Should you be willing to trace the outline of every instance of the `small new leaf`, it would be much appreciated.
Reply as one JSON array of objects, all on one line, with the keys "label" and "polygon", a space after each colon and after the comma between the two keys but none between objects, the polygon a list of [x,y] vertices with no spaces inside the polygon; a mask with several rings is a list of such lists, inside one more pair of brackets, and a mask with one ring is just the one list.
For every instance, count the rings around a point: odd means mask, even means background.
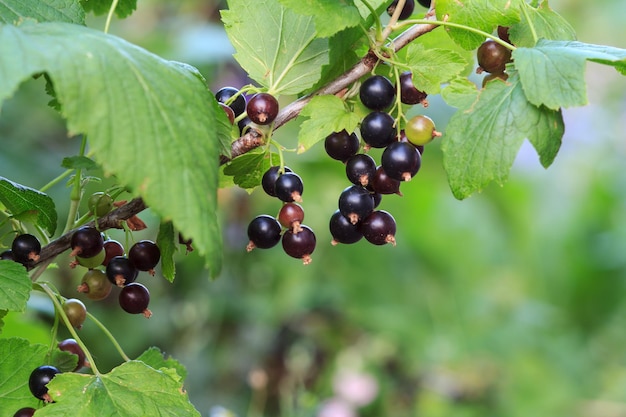
[{"label": "small new leaf", "polygon": [[57,214],[54,202],[49,196],[37,190],[16,183],[0,176],[0,201],[12,215],[23,219],[27,218],[36,222],[37,225],[45,229],[51,237],[56,230],[57,222]]},{"label": "small new leaf", "polygon": [[270,158],[266,152],[249,152],[232,160],[224,169],[224,175],[232,176],[235,184],[244,189],[251,189],[260,185],[263,174],[272,166],[280,164],[279,156],[273,153]]},{"label": "small new leaf", "polygon": [[76,169],[93,170],[98,168],[98,164],[90,158],[83,156],[74,156],[72,157],[65,157],[61,164],[62,167],[68,169]]},{"label": "small new leaf", "polygon": [[19,25],[23,20],[28,19],[34,20],[38,22],[48,22],[57,21],[84,25],[85,14],[83,9],[76,0],[22,0],[18,1],[0,0],[0,23]]},{"label": "small new leaf", "polygon": [[151,347],[142,353],[137,359],[138,360],[153,368],[158,370],[164,368],[175,369],[177,374],[182,380],[186,379],[187,373],[185,366],[170,356],[166,358],[164,353],[160,351],[160,349],[156,347]]}]

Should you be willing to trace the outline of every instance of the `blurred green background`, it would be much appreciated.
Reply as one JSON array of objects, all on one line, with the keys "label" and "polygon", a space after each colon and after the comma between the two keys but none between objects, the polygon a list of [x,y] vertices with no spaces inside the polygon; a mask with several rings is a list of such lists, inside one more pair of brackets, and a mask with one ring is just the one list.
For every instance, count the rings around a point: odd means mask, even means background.
[{"label": "blurred green background", "polygon": [[[287,154],[287,164],[304,178],[305,223],[316,231],[318,244],[310,266],[286,256],[279,247],[245,253],[247,224],[256,214],[277,214],[281,204],[258,190],[250,194],[238,189],[219,190],[226,262],[221,277],[211,282],[201,260],[194,253],[178,255],[177,278],[173,285],[158,277],[140,277],[152,292],[152,319],[121,313],[114,295],[104,302],[85,301],[89,310],[108,326],[132,358],[154,344],[182,362],[190,372],[186,384],[191,400],[204,416],[312,416],[529,417],[626,417],[626,188],[626,79],[610,68],[590,63],[587,68],[589,106],[565,110],[566,131],[559,157],[548,170],[542,168],[532,147],[524,144],[505,187],[491,187],[465,201],[455,201],[448,188],[437,141],[427,147],[419,176],[402,186],[403,197],[386,195],[380,207],[393,215],[398,223],[397,246],[374,247],[363,241],[353,245],[331,246],[327,220],[336,208],[339,192],[348,185],[342,165],[326,156],[321,143],[305,155]],[[198,66],[214,91],[225,85],[240,86],[248,82],[231,58],[232,50],[219,23],[220,2],[193,0],[179,2],[139,1],[136,13],[128,19],[114,22],[111,32],[163,56]],[[47,105],[42,80],[28,82],[3,108],[0,117],[0,175],[37,189],[62,172],[61,159],[78,152],[77,138],[68,138],[62,121]],[[572,23],[581,41],[626,48],[626,9],[622,0],[552,0],[550,5]],[[33,294],[27,315],[8,315],[2,337],[17,335],[46,344],[50,335],[50,304]],[[104,370],[122,361],[97,328],[87,322],[81,333]],[[75,292],[81,273],[69,269],[67,254],[58,258],[59,269],[47,273],[67,297],[85,298]],[[452,110],[434,96],[426,112],[443,131]],[[287,147],[295,147],[296,123],[277,131],[277,139]],[[49,191],[63,214],[69,193],[62,183]],[[148,210],[140,216],[151,226],[136,238],[155,238],[158,224]],[[92,18],[89,25],[103,28],[103,19]],[[94,192],[104,186],[93,182]]]}]

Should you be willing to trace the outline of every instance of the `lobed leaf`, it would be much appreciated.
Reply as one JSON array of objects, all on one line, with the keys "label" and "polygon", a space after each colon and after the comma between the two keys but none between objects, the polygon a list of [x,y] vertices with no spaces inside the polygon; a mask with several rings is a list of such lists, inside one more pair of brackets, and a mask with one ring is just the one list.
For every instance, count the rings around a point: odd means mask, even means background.
[{"label": "lobed leaf", "polygon": [[175,369],[177,374],[181,379],[185,379],[187,375],[187,370],[180,362],[170,356],[166,358],[164,353],[160,351],[160,349],[156,347],[151,347],[142,353],[137,359],[138,360],[153,368],[158,370],[164,368]]},{"label": "lobed leaf", "polygon": [[68,169],[80,169],[91,170],[98,169],[97,163],[92,159],[85,156],[74,156],[72,157],[65,157],[62,162],[61,167]]},{"label": "lobed leaf", "polygon": [[535,39],[533,36],[533,30],[537,38],[541,38],[553,40],[575,40],[576,36],[575,32],[571,25],[560,15],[550,8],[547,0],[543,0],[537,8],[532,7],[524,2],[522,7],[526,8],[526,13],[522,13],[520,22],[513,25],[509,28],[509,35],[512,43],[518,47],[531,47],[535,45]]},{"label": "lobed leaf", "polygon": [[470,107],[476,100],[478,93],[478,91],[475,84],[466,78],[458,77],[450,82],[442,91],[441,96],[447,104],[453,107],[465,109]]},{"label": "lobed leaf", "polygon": [[13,216],[17,218],[25,219],[36,224],[46,230],[51,237],[56,230],[57,224],[57,214],[54,202],[48,195],[37,190],[16,183],[0,176],[0,201]]},{"label": "lobed leaf", "polygon": [[282,5],[298,14],[306,16],[312,16],[314,20],[316,30],[319,37],[329,37],[346,28],[358,26],[362,21],[359,11],[352,0],[345,0],[339,2],[335,0],[279,0]]},{"label": "lobed leaf", "polygon": [[8,412],[5,415],[9,416],[8,411],[13,409],[12,413],[23,407],[30,407],[37,408],[40,401],[31,394],[28,383],[31,372],[36,368],[45,364],[45,357],[48,347],[41,344],[32,345],[25,339],[13,337],[11,338],[0,338],[0,403],[2,406],[0,413]]},{"label": "lobed leaf", "polygon": [[0,0],[0,23],[13,24],[18,24],[27,19],[32,19],[39,22],[46,22],[57,21],[84,25],[85,21],[85,13],[78,0],[22,0],[18,1],[4,0]]},{"label": "lobed leaf", "polygon": [[468,108],[460,110],[453,115],[448,124],[442,147],[444,154],[444,165],[452,192],[456,198],[462,199],[483,188],[492,181],[501,185],[505,182],[516,155],[524,139],[528,138],[539,154],[541,162],[546,167],[552,162],[560,146],[564,128],[561,112],[542,107],[537,107],[527,101],[517,73],[512,73],[506,82],[495,80],[487,84],[479,94],[476,101]]},{"label": "lobed leaf", "polygon": [[4,310],[22,312],[25,310],[27,301],[28,301],[32,287],[32,283],[26,269],[22,264],[9,260],[0,260],[0,310]]},{"label": "lobed leaf", "polygon": [[[87,12],[92,12],[96,15],[102,15],[108,13],[114,0],[81,0],[80,2],[86,13]],[[136,8],[137,0],[119,0],[114,13],[120,18],[124,18],[130,16]]]},{"label": "lobed leaf", "polygon": [[452,50],[433,48],[426,49],[422,44],[410,44],[406,49],[405,61],[408,67],[413,73],[413,82],[417,89],[428,94],[438,94],[441,88],[441,84],[449,81],[461,73],[467,65],[466,59]]},{"label": "lobed leaf", "polygon": [[264,151],[253,152],[253,151],[240,156],[232,160],[229,164],[224,167],[224,175],[233,177],[234,184],[245,189],[251,189],[260,185],[263,174],[271,167],[280,163],[279,156],[275,154],[269,155]]}]

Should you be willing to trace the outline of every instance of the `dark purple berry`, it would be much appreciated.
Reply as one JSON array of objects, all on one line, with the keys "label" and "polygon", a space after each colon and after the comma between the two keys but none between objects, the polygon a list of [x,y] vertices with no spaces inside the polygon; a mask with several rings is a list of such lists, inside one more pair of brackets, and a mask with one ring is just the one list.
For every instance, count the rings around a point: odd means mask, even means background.
[{"label": "dark purple berry", "polygon": [[417,89],[412,81],[413,75],[411,71],[404,71],[400,76],[401,103],[412,105],[419,103],[424,103],[426,99],[427,95],[426,93]]},{"label": "dark purple berry", "polygon": [[154,275],[154,269],[160,260],[161,254],[159,247],[153,242],[149,240],[141,240],[133,245],[129,251],[128,256],[129,259],[138,271],[148,271],[152,275]]},{"label": "dark purple berry", "polygon": [[371,182],[376,170],[376,163],[372,157],[366,154],[358,154],[349,158],[346,162],[346,176],[353,184],[365,187]]},{"label": "dark purple berry", "polygon": [[13,416],[14,417],[32,417],[34,414],[36,410],[34,408],[30,407],[26,407],[18,410]]},{"label": "dark purple berry", "polygon": [[247,129],[252,123],[252,122],[248,116],[245,117],[241,119],[237,122],[238,124],[240,135],[244,135],[246,133]]},{"label": "dark purple berry", "polygon": [[275,192],[277,197],[284,202],[302,202],[303,186],[302,179],[296,174],[292,172],[287,172],[278,177],[275,183]]},{"label": "dark purple berry", "polygon": [[75,256],[79,255],[84,258],[87,258],[95,256],[103,249],[104,241],[101,232],[94,227],[84,226],[74,232],[71,238],[70,245],[72,249],[70,256]]},{"label": "dark purple berry", "polygon": [[105,252],[105,257],[102,263],[103,266],[107,266],[110,260],[114,257],[118,256],[122,256],[126,253],[122,244],[115,240],[106,240],[103,245]]},{"label": "dark purple berry", "polygon": [[76,340],[72,338],[68,338],[58,343],[58,347],[61,351],[65,351],[73,354],[77,356],[77,364],[74,370],[74,372],[85,366],[86,361],[86,357],[85,353]]},{"label": "dark purple berry", "polygon": [[49,365],[42,365],[31,372],[29,379],[29,387],[32,394],[37,398],[46,402],[51,402],[51,398],[47,395],[48,391],[47,384],[54,378],[56,374],[60,373],[56,367]]},{"label": "dark purple berry", "polygon": [[374,75],[365,80],[360,86],[359,95],[361,102],[368,108],[372,110],[384,110],[392,104],[395,97],[395,88],[391,81],[385,77],[380,75]]},{"label": "dark purple berry", "polygon": [[[216,92],[215,98],[219,102],[228,105],[233,111],[236,117],[240,115],[246,110],[246,99],[243,94],[236,95],[239,93],[239,90],[233,87],[224,87]],[[237,95],[235,99],[231,98]]]},{"label": "dark purple berry", "polygon": [[[414,0],[406,0],[406,1],[398,19],[400,20],[404,20],[411,16],[414,10],[415,5]],[[394,0],[391,5],[387,9],[388,16],[392,16],[394,13],[398,3],[398,0]]]},{"label": "dark purple berry", "polygon": [[368,190],[361,186],[354,185],[344,189],[340,195],[338,204],[339,210],[344,217],[348,218],[352,224],[356,224],[372,212],[374,208],[374,201]]},{"label": "dark purple berry", "polygon": [[112,284],[122,287],[135,281],[139,272],[129,258],[122,256],[116,256],[110,260],[106,268],[106,273],[107,277]]},{"label": "dark purple berry", "polygon": [[246,109],[247,115],[250,119],[253,122],[260,125],[268,125],[272,123],[278,114],[279,108],[279,104],[275,97],[267,93],[257,93],[249,100]]},{"label": "dark purple berry", "polygon": [[36,236],[29,234],[20,234],[13,239],[11,250],[16,261],[23,264],[27,264],[30,262],[35,262],[39,260],[41,249],[41,244]]},{"label": "dark purple berry", "polygon": [[382,166],[378,166],[374,177],[371,185],[371,189],[376,192],[382,194],[395,194],[402,195],[400,189],[401,181],[394,179],[387,175],[385,171]]},{"label": "dark purple berry", "polygon": [[368,215],[360,224],[360,230],[365,238],[371,243],[377,245],[383,245],[387,243],[391,243],[395,246],[396,221],[388,212],[381,210],[377,210]]},{"label": "dark purple berry", "polygon": [[282,228],[279,222],[274,217],[267,215],[260,215],[256,217],[249,223],[247,231],[249,242],[246,248],[248,252],[255,248],[266,249],[270,248],[276,245],[280,240]]},{"label": "dark purple berry", "polygon": [[225,113],[231,125],[234,125],[235,120],[236,116],[232,108],[227,105],[223,103],[218,103],[220,107]]},{"label": "dark purple berry", "polygon": [[431,0],[418,0],[418,3],[422,6],[426,8],[430,8],[431,4]]},{"label": "dark purple berry", "polygon": [[340,211],[336,210],[330,218],[329,226],[330,232],[333,238],[331,244],[335,245],[339,243],[348,244],[354,243],[360,240],[363,236],[359,228],[358,224],[352,224],[349,219],[342,215]]},{"label": "dark purple berry", "polygon": [[147,288],[143,285],[139,283],[133,282],[123,287],[119,295],[119,303],[123,310],[131,314],[142,314],[148,319],[152,314],[148,307],[150,300],[150,294]]},{"label": "dark purple berry", "polygon": [[381,165],[388,176],[399,181],[410,181],[413,176],[417,173],[421,165],[421,157],[418,150],[412,145],[406,142],[394,142],[387,147],[383,153],[381,159]]},{"label": "dark purple berry", "polygon": [[291,230],[295,233],[298,233],[301,229],[301,225],[303,221],[304,217],[304,210],[299,204],[291,202],[293,203],[285,203],[281,208],[278,215],[278,220],[281,225],[286,228]]},{"label": "dark purple berry", "polygon": [[341,132],[334,132],[327,136],[325,140],[325,147],[326,153],[332,158],[344,162],[349,158],[357,153],[361,144],[355,133],[348,134],[346,130],[342,130]]},{"label": "dark purple berry", "polygon": [[378,111],[375,111],[370,113],[362,120],[360,128],[361,136],[365,143],[374,148],[384,148],[396,140],[397,132],[395,125],[395,121],[392,116],[387,113]]},{"label": "dark purple berry", "polygon": [[299,259],[302,259],[305,265],[311,263],[311,257],[316,245],[316,238],[314,232],[307,226],[301,224],[301,230],[297,233],[292,232],[291,230],[287,230],[283,235],[282,240],[282,245],[285,253],[292,257]]},{"label": "dark purple berry", "polygon": [[276,193],[275,188],[276,180],[284,173],[293,172],[289,167],[285,166],[282,173],[279,166],[272,166],[265,172],[262,178],[261,184],[263,189],[269,196],[276,197]]},{"label": "dark purple berry", "polygon": [[15,258],[13,254],[12,250],[6,250],[1,253],[0,254],[0,260],[6,260],[15,261]]},{"label": "dark purple berry", "polygon": [[370,192],[370,196],[371,195],[374,202],[374,209],[375,209],[379,206],[382,201],[382,194],[377,192]]},{"label": "dark purple berry", "polygon": [[489,39],[480,46],[477,51],[477,58],[480,69],[493,74],[500,74],[504,72],[506,68],[506,64],[511,61],[511,50],[500,44],[490,39]]}]

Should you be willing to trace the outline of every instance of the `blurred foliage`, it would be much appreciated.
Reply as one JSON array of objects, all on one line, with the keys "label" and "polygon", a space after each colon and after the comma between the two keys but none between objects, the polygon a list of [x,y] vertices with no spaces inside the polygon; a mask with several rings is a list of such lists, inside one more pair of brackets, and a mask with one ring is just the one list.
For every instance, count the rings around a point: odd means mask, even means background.
[{"label": "blurred foliage", "polygon": [[[364,242],[331,247],[327,224],[342,189],[348,185],[341,164],[326,157],[320,144],[301,156],[288,152],[286,163],[304,178],[305,223],[316,231],[318,242],[311,266],[287,257],[280,248],[245,252],[247,223],[257,214],[277,214],[281,204],[258,190],[249,195],[238,189],[221,189],[220,200],[225,249],[224,273],[213,282],[195,253],[177,255],[177,279],[172,285],[157,276],[139,278],[152,290],[151,320],[124,314],[117,306],[116,293],[101,303],[86,301],[89,310],[109,327],[131,357],[139,355],[148,345],[157,345],[188,367],[187,387],[192,401],[204,416],[226,416],[229,409],[238,416],[314,416],[350,388],[339,378],[344,372],[375,378],[377,389],[373,402],[353,409],[360,416],[476,417],[481,416],[626,417],[626,304],[622,301],[626,288],[626,179],[622,161],[626,158],[626,81],[608,69],[588,65],[590,106],[565,110],[566,132],[563,147],[553,166],[544,171],[531,147],[523,147],[506,187],[492,187],[464,202],[455,201],[448,188],[437,141],[426,148],[421,174],[401,188],[404,196],[386,196],[381,206],[397,218],[397,246],[375,247]],[[232,51],[220,28],[218,9],[225,6],[213,1],[155,2],[140,2],[134,15],[113,25],[112,32],[168,58],[187,62],[200,68],[214,90],[224,85],[240,86],[248,82],[229,58]],[[4,145],[0,157],[0,175],[37,189],[62,171],[61,158],[75,154],[80,143],[66,136],[61,119],[48,107],[41,80],[29,81],[1,111],[0,132]],[[623,47],[625,11],[621,0],[598,1],[554,0],[550,4],[573,24],[580,40]],[[19,335],[44,343],[52,312],[46,300],[32,296],[28,316],[7,317],[2,336]],[[81,331],[103,370],[112,368],[121,361],[99,330],[88,322]],[[82,271],[68,269],[68,255],[61,255],[47,275],[68,297],[73,296]],[[426,112],[442,131],[451,111],[435,96]],[[298,126],[292,123],[276,132],[276,138],[287,147],[295,147]],[[156,238],[158,223],[148,211],[140,215],[150,227],[135,238]],[[63,216],[69,191],[61,184],[50,190]],[[92,27],[103,27],[100,18],[89,18]],[[125,235],[111,233],[123,243]],[[94,192],[104,185],[92,182]]]}]

